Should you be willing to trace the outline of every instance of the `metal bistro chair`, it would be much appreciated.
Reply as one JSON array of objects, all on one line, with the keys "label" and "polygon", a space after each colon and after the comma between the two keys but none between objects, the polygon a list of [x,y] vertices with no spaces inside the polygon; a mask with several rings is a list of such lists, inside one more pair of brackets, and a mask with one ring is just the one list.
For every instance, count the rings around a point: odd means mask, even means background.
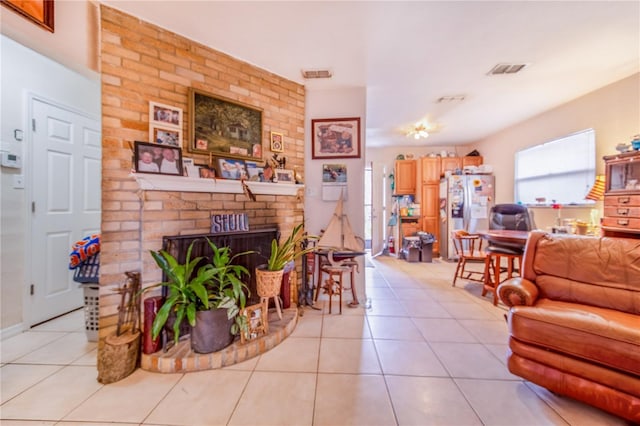
[{"label": "metal bistro chair", "polygon": [[[451,231],[451,237],[456,255],[458,257],[458,261],[452,285],[454,287],[458,278],[484,283],[487,281],[487,275],[490,270],[490,259],[486,252],[482,249],[483,240],[479,235],[471,234],[464,230]],[[483,264],[484,267],[482,271],[470,269],[466,269],[469,264]],[[487,290],[483,290],[483,297]]]},{"label": "metal bistro chair", "polygon": [[[483,296],[488,291],[493,291],[493,304],[497,305],[498,299],[496,290],[501,281],[501,275],[504,271],[507,273],[506,279],[512,278],[515,271],[520,271],[524,248],[519,244],[503,242],[499,243],[492,242],[485,250],[488,254],[490,261],[493,265],[493,280],[490,279],[490,274],[486,276],[487,280],[484,287]],[[493,206],[490,213],[489,224],[490,229],[530,231],[535,228],[534,222],[532,216],[526,207],[518,204],[498,204]],[[501,264],[503,257],[507,262],[506,268],[503,268]],[[517,269],[515,263],[516,259],[518,263]]]}]

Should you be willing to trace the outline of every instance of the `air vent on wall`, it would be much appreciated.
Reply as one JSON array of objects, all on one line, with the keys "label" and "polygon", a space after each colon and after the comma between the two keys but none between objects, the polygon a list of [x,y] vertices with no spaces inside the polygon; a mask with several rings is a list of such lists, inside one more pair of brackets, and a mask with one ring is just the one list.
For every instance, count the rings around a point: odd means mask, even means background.
[{"label": "air vent on wall", "polygon": [[500,63],[493,67],[488,73],[488,75],[495,75],[514,74],[519,72],[529,64],[516,64]]},{"label": "air vent on wall", "polygon": [[450,95],[448,96],[443,96],[437,99],[435,103],[446,103],[461,102],[465,100],[466,96],[464,95]]},{"label": "air vent on wall", "polygon": [[331,70],[327,69],[306,70],[302,69],[302,74],[305,79],[312,79],[331,78],[332,74]]}]

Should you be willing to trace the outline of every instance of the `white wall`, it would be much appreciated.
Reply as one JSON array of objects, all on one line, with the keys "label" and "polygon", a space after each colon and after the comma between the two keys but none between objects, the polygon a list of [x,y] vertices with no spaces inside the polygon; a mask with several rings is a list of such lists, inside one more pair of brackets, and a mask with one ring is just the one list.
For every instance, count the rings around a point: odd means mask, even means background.
[{"label": "white wall", "polygon": [[[0,288],[1,302],[0,331],[19,324],[22,320],[22,309],[23,297],[27,297],[26,249],[30,235],[27,228],[27,207],[31,169],[28,160],[29,132],[27,126],[27,95],[33,94],[96,116],[100,116],[100,83],[97,73],[92,80],[77,73],[21,45],[2,34],[0,41],[2,56],[0,75],[1,101],[0,149],[23,155],[23,169],[2,168],[0,186],[0,251],[1,255]],[[13,176],[21,174],[25,177],[26,189],[13,189]],[[21,130],[23,134],[23,141],[18,141],[14,136],[14,130]]]},{"label": "white wall", "polygon": [[[530,119],[503,130],[472,145],[479,150],[485,158],[485,163],[492,164],[496,178],[496,203],[513,202],[514,192],[514,155],[519,150],[555,139],[589,128],[594,128],[596,137],[596,173],[604,174],[604,163],[602,156],[616,154],[615,146],[620,143],[630,143],[631,136],[640,133],[640,72],[555,108]],[[549,208],[533,208],[538,228],[545,229],[555,223],[556,212]],[[590,208],[572,208],[562,210],[562,217],[589,220]],[[602,203],[598,202],[597,207],[602,214]]]},{"label": "white wall", "polygon": [[[366,141],[365,135],[366,121],[366,88],[346,88],[337,90],[306,90],[305,115],[305,228],[312,234],[318,235],[328,224],[336,205],[336,201],[322,201],[322,164],[345,164],[347,168],[347,199],[344,203],[344,211],[347,216],[356,235],[364,238],[364,177]],[[341,118],[344,117],[360,117],[361,156],[357,159],[312,159],[311,144],[311,119],[328,118]],[[360,272],[357,276],[360,303],[364,305],[364,264],[360,258]]]}]

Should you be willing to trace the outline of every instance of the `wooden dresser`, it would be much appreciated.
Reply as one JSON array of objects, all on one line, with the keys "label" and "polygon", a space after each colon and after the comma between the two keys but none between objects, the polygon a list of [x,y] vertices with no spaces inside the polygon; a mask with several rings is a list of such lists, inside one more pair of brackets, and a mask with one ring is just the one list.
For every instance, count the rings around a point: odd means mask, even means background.
[{"label": "wooden dresser", "polygon": [[635,151],[605,157],[606,181],[606,187],[604,199],[604,213],[602,221],[602,230],[603,236],[617,237],[640,238],[640,151]]}]

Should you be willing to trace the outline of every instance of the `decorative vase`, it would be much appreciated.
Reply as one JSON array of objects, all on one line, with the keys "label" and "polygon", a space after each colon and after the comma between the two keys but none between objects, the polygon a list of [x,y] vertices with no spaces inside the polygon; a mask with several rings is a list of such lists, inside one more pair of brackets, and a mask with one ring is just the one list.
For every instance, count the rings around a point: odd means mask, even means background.
[{"label": "decorative vase", "polygon": [[234,319],[227,319],[227,309],[221,308],[196,312],[196,323],[191,332],[191,347],[194,352],[201,353],[209,353],[218,351],[226,347],[232,343],[234,337],[231,333],[231,329]]}]

